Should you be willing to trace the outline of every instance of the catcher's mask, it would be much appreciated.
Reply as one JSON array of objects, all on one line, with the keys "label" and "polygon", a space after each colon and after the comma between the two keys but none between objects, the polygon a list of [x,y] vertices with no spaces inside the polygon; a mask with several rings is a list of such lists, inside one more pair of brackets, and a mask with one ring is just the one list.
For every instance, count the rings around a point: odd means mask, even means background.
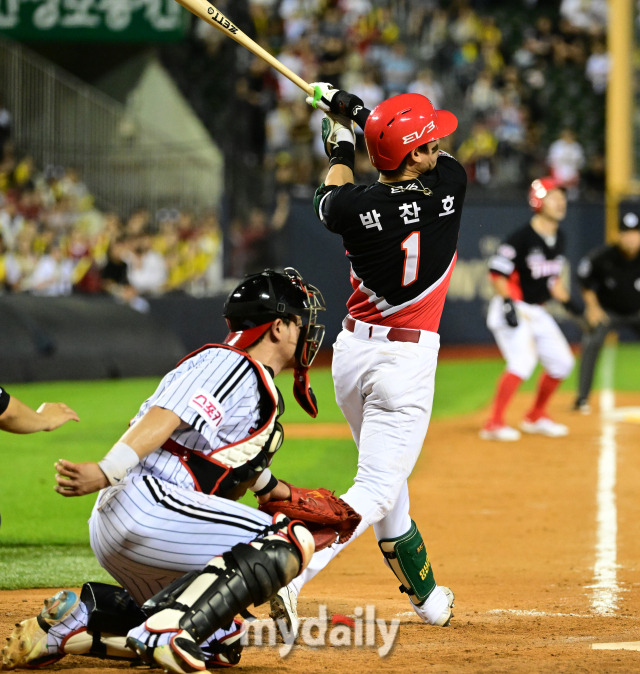
[{"label": "catcher's mask", "polygon": [[223,313],[230,331],[224,342],[239,349],[245,349],[258,340],[277,318],[301,317],[302,325],[295,354],[296,365],[307,369],[314,359],[321,345],[325,330],[325,326],[316,323],[318,311],[325,310],[325,303],[321,292],[314,286],[305,282],[299,273],[294,269],[287,266],[282,273],[268,268],[261,273],[248,276],[230,294],[225,303]]}]

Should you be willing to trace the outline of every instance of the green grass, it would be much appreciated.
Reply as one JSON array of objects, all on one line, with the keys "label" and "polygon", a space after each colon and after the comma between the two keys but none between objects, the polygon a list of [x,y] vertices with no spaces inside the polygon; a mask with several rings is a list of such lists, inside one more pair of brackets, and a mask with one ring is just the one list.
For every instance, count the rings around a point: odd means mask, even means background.
[{"label": "green grass", "polygon": [[[69,423],[54,432],[20,436],[4,433],[0,435],[2,466],[0,470],[0,588],[38,587],[81,584],[85,579],[105,580],[109,578],[93,559],[88,543],[87,521],[95,500],[93,496],[64,499],[54,492],[54,461],[62,457],[75,461],[99,460],[123,432],[142,401],[153,392],[158,379],[129,379],[88,382],[54,382],[8,386],[10,392],[34,408],[44,401],[64,401],[79,413],[80,423]],[[326,486],[341,494],[352,482],[357,463],[355,448],[350,440],[330,440],[313,436],[313,423],[344,422],[334,399],[329,369],[312,370],[311,381],[318,398],[320,411],[316,421],[309,418],[293,399],[291,373],[278,376],[278,384],[285,399],[284,423],[310,423],[310,439],[288,438],[274,461],[273,471],[284,480],[307,486]],[[442,418],[463,415],[486,407],[490,402],[497,378],[505,367],[501,359],[445,360],[438,365],[433,418]],[[640,345],[620,344],[616,353],[615,388],[620,391],[638,391],[640,379]],[[561,388],[575,391],[576,370]],[[535,385],[535,375],[522,389],[531,391]],[[242,501],[252,505],[256,500],[249,494]]]},{"label": "green grass", "polygon": [[113,582],[110,575],[100,567],[90,547],[85,544],[61,545],[0,545],[0,589],[11,589],[49,587],[76,587],[87,581]]}]

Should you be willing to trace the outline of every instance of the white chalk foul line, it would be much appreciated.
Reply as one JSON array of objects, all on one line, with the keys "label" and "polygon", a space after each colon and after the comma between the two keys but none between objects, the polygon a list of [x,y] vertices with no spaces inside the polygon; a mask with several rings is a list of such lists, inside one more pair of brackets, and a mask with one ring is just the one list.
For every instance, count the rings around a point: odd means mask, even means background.
[{"label": "white chalk foul line", "polygon": [[543,617],[566,617],[589,618],[597,617],[593,614],[565,613],[554,612],[556,613],[534,610],[502,609],[495,609],[487,611],[487,615],[496,615],[505,614],[528,617],[530,616]]},{"label": "white chalk foul line", "polygon": [[599,643],[592,643],[592,649],[603,650],[625,650],[640,651],[640,640],[635,642]]},{"label": "white chalk foul line", "polygon": [[597,512],[596,557],[594,567],[594,581],[592,585],[591,607],[598,615],[612,615],[617,611],[620,591],[617,578],[617,513],[616,494],[617,462],[616,424],[612,415],[615,405],[615,396],[613,390],[613,375],[615,367],[615,347],[606,347],[603,354],[603,378],[605,383],[600,395],[601,422],[600,449],[598,464],[598,479],[596,496],[597,504]]}]

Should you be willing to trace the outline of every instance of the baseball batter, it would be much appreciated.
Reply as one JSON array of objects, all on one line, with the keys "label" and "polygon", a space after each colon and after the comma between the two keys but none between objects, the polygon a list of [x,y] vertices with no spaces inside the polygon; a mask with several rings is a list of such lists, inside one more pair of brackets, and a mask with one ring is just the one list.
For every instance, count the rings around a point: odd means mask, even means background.
[{"label": "baseball batter", "polygon": [[[248,277],[229,295],[224,312],[231,331],[223,345],[208,345],[186,358],[162,379],[155,392],[143,403],[127,431],[101,461],[76,464],[61,459],[57,464],[57,491],[64,496],[76,496],[101,490],[89,521],[91,545],[100,563],[126,590],[86,583],[79,601],[68,591],[50,599],[40,617],[19,624],[2,654],[5,668],[49,664],[69,652],[131,656],[131,648],[148,664],[156,663],[168,671],[184,672],[220,664],[234,664],[240,659],[240,624],[233,619],[250,604],[265,602],[305,567],[315,547],[307,528],[280,515],[271,516],[235,501],[249,488],[262,498],[288,498],[289,486],[275,479],[268,467],[283,438],[279,418],[284,404],[272,378],[285,367],[296,366],[296,396],[311,413],[316,403],[308,385],[307,371],[321,344],[325,328],[315,321],[324,304],[321,294],[290,268],[281,274],[270,270]],[[124,628],[128,649],[120,642],[100,641],[101,632],[121,634]]]},{"label": "baseball batter", "polygon": [[585,304],[585,317],[588,327],[583,337],[578,386],[578,394],[573,408],[584,413],[590,412],[589,399],[597,359],[607,334],[624,328],[630,328],[640,336],[640,208],[637,202],[622,202],[619,207],[619,228],[618,239],[614,244],[605,246],[593,251],[579,262],[577,273]]},{"label": "baseball batter", "polygon": [[489,305],[487,323],[506,362],[506,370],[499,380],[492,407],[491,416],[480,432],[480,437],[488,440],[517,441],[521,432],[505,423],[505,413],[509,403],[522,382],[530,378],[539,360],[544,369],[539,382],[534,403],[525,416],[520,427],[524,432],[559,438],[568,434],[568,426],[552,421],[547,412],[548,402],[556,388],[572,371],[574,359],[567,341],[556,322],[544,306],[553,297],[573,311],[570,295],[560,277],[565,264],[563,235],[558,226],[566,215],[567,203],[565,191],[553,177],[543,177],[532,182],[529,192],[529,203],[534,212],[530,221],[510,235],[499,247],[489,262],[490,278],[496,293]]},{"label": "baseball batter", "polygon": [[[327,229],[341,237],[351,265],[352,294],[347,303],[348,313],[334,347],[332,371],[337,401],[350,427],[358,449],[358,468],[353,485],[342,497],[363,517],[355,535],[373,525],[383,559],[399,579],[416,613],[425,623],[448,626],[454,597],[450,589],[437,585],[423,538],[409,513],[408,478],[420,454],[431,415],[439,341],[438,328],[449,282],[456,260],[456,249],[467,179],[464,169],[454,158],[440,150],[439,140],[455,131],[458,119],[449,111],[435,109],[425,96],[407,93],[387,99],[370,112],[357,97],[320,82],[322,97],[317,105],[330,114],[322,123],[331,163],[325,181],[316,192],[314,203],[319,218]],[[327,564],[345,545],[335,545],[315,555],[309,567],[280,594],[285,612],[295,622],[295,598],[301,587]],[[371,185],[354,185],[354,136],[352,118],[363,128],[371,164],[379,171],[379,179]]]}]

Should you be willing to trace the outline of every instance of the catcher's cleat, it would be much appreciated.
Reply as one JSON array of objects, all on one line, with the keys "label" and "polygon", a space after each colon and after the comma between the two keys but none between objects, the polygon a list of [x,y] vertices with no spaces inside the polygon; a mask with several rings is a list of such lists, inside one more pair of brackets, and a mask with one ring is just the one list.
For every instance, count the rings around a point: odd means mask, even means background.
[{"label": "catcher's cleat", "polygon": [[204,654],[190,636],[181,630],[175,633],[169,643],[155,647],[147,645],[142,641],[132,637],[127,638],[126,645],[137,654],[144,664],[152,666],[158,666],[165,672],[172,672],[176,674],[191,674],[197,671],[206,671],[206,664]]},{"label": "catcher's cleat", "polygon": [[410,599],[412,607],[418,616],[425,622],[432,625],[444,627],[448,627],[453,616],[452,609],[455,597],[450,588],[443,586],[437,586],[428,597],[421,605],[417,606]]},{"label": "catcher's cleat", "polygon": [[166,672],[174,672],[178,674],[184,674],[216,668],[233,666],[240,662],[243,646],[242,637],[246,628],[244,622],[234,618],[233,623],[225,636],[220,639],[198,646],[186,632],[180,630],[171,638],[169,643],[159,646],[151,647],[135,637],[127,637],[126,645],[137,654],[143,664],[153,667],[159,666]]},{"label": "catcher's cleat", "polygon": [[275,622],[283,639],[287,642],[287,634],[282,633],[281,624],[279,621],[283,621],[290,639],[295,640],[299,632],[300,622],[297,611],[297,595],[287,586],[283,586],[270,601],[270,616]]},{"label": "catcher's cleat", "polygon": [[50,652],[47,640],[47,633],[52,626],[60,622],[72,612],[77,605],[79,600],[77,595],[71,590],[62,590],[44,601],[44,607],[38,616],[17,623],[12,633],[7,639],[7,644],[2,651],[2,669],[9,670],[19,667],[36,668],[43,667],[59,660],[66,654],[62,652]]}]

